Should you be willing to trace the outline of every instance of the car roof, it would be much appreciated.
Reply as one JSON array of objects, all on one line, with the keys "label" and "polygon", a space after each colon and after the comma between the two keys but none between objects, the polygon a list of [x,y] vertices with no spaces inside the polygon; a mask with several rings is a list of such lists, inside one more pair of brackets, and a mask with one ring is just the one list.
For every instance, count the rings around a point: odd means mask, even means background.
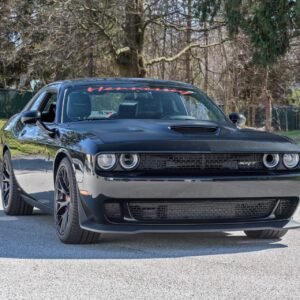
[{"label": "car roof", "polygon": [[48,84],[47,86],[57,85],[65,87],[72,87],[84,85],[106,84],[122,84],[126,83],[131,84],[141,84],[159,86],[164,86],[177,87],[193,89],[196,88],[192,85],[187,83],[175,81],[167,80],[162,80],[146,78],[78,78],[80,79],[76,79],[68,80],[58,81]]}]

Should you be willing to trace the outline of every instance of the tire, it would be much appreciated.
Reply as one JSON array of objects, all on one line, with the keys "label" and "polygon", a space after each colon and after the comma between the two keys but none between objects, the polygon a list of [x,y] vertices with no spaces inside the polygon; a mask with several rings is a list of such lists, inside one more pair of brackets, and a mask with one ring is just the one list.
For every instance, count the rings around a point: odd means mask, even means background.
[{"label": "tire", "polygon": [[288,231],[287,229],[283,229],[279,230],[265,230],[249,231],[245,231],[245,234],[248,236],[246,237],[257,239],[279,239],[285,235]]},{"label": "tire", "polygon": [[79,205],[79,193],[76,182],[74,171],[70,162],[66,157],[61,162],[58,168],[55,180],[55,182],[54,216],[57,235],[62,242],[68,244],[83,244],[98,243],[101,234],[88,231],[81,228],[79,222],[78,203]]},{"label": "tire", "polygon": [[24,201],[20,194],[18,185],[14,175],[11,159],[10,153],[6,150],[3,157],[3,161],[1,173],[1,195],[4,212],[8,215],[31,215],[33,211],[33,206],[32,206]]}]

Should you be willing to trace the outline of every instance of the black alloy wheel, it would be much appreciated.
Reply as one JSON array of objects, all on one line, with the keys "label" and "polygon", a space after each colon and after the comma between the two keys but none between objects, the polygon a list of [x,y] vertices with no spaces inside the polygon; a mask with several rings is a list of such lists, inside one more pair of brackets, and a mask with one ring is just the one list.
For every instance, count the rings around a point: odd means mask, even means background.
[{"label": "black alloy wheel", "polygon": [[9,201],[10,191],[10,170],[6,160],[5,158],[3,162],[2,175],[2,183],[1,188],[3,205],[4,209],[6,209],[8,205]]},{"label": "black alloy wheel", "polygon": [[31,215],[34,207],[24,201],[20,193],[20,189],[15,178],[11,161],[11,157],[9,151],[5,151],[3,158],[2,168],[1,173],[1,195],[4,212],[9,215]]},{"label": "black alloy wheel", "polygon": [[67,171],[65,166],[61,166],[61,167],[58,171],[56,185],[56,223],[57,229],[59,234],[62,235],[65,233],[69,219],[70,201],[70,183],[69,183]]},{"label": "black alloy wheel", "polygon": [[75,175],[70,161],[66,157],[61,162],[56,173],[55,186],[54,216],[57,234],[59,238],[63,243],[72,244],[80,244],[95,243],[99,241],[100,234],[85,230],[80,227],[78,208],[78,204],[80,200]]}]

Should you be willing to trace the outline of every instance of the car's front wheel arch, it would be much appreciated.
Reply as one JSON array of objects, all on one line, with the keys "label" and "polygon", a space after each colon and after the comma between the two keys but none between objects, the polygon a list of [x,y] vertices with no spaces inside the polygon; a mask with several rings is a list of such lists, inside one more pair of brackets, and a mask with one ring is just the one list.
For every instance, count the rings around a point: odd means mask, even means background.
[{"label": "car's front wheel arch", "polygon": [[6,144],[3,145],[2,158],[3,158],[5,153],[8,151],[11,157],[11,152],[9,146]]},{"label": "car's front wheel arch", "polygon": [[54,159],[53,170],[53,181],[55,184],[55,181],[58,169],[60,164],[64,158],[70,159],[69,160],[71,163],[72,161],[72,160],[71,156],[66,149],[60,149],[56,154]]}]

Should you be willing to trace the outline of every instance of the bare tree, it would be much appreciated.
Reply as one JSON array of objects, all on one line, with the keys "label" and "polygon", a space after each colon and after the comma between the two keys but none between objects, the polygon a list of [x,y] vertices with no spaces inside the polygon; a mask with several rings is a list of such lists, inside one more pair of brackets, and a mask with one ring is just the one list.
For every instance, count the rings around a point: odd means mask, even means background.
[{"label": "bare tree", "polygon": [[199,0],[64,0],[42,0],[38,1],[4,0],[0,4],[0,87],[10,87],[23,88],[28,87],[31,79],[38,79],[44,82],[76,77],[97,76],[106,77],[110,76],[155,77],[190,82],[202,88],[222,106],[226,112],[238,110],[248,113],[250,123],[254,125],[257,110],[264,107],[266,111],[266,128],[271,130],[271,103],[286,103],[289,88],[299,82],[299,52],[300,47],[299,38],[295,37],[291,43],[289,52],[275,64],[266,70],[253,64],[252,58],[254,51],[248,36],[241,31],[233,37],[228,34],[227,21],[224,15],[224,7],[211,19],[203,21],[194,9]]}]

